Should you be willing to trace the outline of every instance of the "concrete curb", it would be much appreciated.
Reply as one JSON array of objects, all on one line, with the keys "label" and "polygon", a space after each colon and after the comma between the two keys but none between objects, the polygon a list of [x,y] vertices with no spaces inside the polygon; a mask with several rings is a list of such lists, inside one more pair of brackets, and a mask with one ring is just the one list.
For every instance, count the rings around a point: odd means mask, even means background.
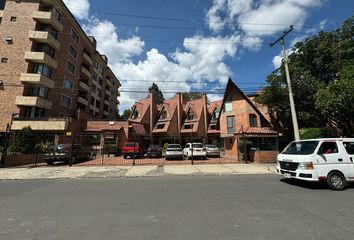
[{"label": "concrete curb", "polygon": [[253,164],[216,164],[214,165],[167,165],[162,167],[160,166],[121,166],[105,167],[101,166],[91,167],[56,167],[34,168],[23,168],[1,169],[0,172],[0,180],[56,180],[79,179],[112,178],[130,178],[153,177],[167,177],[190,176],[217,176],[240,175],[269,175],[276,174],[276,166],[273,164],[269,165]]}]

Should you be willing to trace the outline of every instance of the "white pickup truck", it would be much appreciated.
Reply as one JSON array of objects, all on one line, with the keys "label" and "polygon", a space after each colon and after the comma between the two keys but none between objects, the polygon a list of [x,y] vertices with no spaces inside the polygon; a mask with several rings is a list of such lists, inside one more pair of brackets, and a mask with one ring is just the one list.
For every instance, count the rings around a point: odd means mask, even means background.
[{"label": "white pickup truck", "polygon": [[342,190],[347,186],[347,182],[354,181],[354,138],[329,138],[327,139],[316,139],[297,141],[291,142],[277,158],[277,172],[285,177],[298,179],[308,181],[326,181],[329,187],[334,190]]}]

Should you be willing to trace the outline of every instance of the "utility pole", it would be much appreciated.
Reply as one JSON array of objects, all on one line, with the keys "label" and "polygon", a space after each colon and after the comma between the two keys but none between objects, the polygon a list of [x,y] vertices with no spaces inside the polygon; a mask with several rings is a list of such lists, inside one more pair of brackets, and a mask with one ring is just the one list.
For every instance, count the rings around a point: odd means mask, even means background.
[{"label": "utility pole", "polygon": [[270,44],[270,47],[273,47],[276,43],[280,43],[282,47],[282,53],[284,61],[287,83],[288,87],[289,95],[290,106],[292,119],[294,132],[294,136],[296,141],[300,140],[300,138],[298,124],[295,106],[293,96],[291,84],[291,81],[288,67],[288,63],[287,54],[286,55],[284,40],[285,36],[293,30],[293,26],[291,25],[289,30],[288,31],[284,31],[282,36],[273,43]]}]

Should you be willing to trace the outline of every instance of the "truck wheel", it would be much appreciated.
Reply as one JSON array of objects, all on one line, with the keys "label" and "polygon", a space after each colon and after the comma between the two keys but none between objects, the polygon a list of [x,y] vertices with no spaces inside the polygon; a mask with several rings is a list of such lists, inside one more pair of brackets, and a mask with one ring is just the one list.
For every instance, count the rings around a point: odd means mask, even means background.
[{"label": "truck wheel", "polygon": [[342,190],[346,187],[347,183],[345,178],[340,172],[334,171],[332,173],[331,171],[327,177],[327,183],[330,189],[338,191]]}]

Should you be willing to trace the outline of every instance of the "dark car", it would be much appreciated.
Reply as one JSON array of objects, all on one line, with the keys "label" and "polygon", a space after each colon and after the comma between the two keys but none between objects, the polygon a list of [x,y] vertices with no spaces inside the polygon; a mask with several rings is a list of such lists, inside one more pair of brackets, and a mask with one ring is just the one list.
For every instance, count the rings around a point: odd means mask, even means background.
[{"label": "dark car", "polygon": [[45,162],[49,165],[53,165],[56,162],[60,162],[69,163],[70,159],[72,160],[72,163],[76,163],[80,160],[87,160],[92,158],[92,153],[86,148],[81,145],[77,144],[74,145],[73,150],[71,144],[61,144],[57,145],[52,145],[47,148],[44,157]]},{"label": "dark car", "polygon": [[143,157],[145,152],[143,147],[140,143],[136,142],[128,142],[124,145],[123,150],[123,157],[125,160],[128,156],[132,158],[134,157],[137,158]]},{"label": "dark car", "polygon": [[147,150],[147,154],[148,158],[155,157],[161,158],[162,156],[162,147],[158,145],[150,145],[148,149]]}]

